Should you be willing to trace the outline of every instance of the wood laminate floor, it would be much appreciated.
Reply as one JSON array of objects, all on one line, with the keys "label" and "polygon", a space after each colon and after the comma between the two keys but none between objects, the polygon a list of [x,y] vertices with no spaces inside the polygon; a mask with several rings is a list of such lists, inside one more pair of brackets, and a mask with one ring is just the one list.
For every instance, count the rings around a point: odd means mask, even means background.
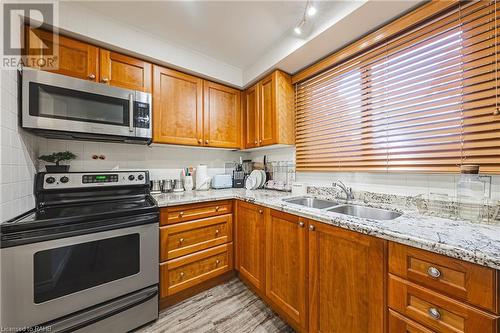
[{"label": "wood laminate floor", "polygon": [[253,332],[258,333],[273,332],[295,332],[283,321],[238,279],[233,279],[225,284],[212,288],[164,310],[159,315],[159,319],[155,322],[139,329],[136,333],[156,332],[189,333],[207,332],[212,333],[242,333]]}]

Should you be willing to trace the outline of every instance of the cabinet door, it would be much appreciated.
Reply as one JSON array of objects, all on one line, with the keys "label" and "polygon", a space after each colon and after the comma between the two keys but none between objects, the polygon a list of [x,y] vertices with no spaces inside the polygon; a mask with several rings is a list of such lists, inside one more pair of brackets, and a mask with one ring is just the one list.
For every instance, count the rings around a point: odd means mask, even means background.
[{"label": "cabinet door", "polygon": [[241,91],[208,81],[204,81],[204,109],[203,113],[204,121],[204,145],[213,147],[232,148],[239,148],[241,139],[240,96]]},{"label": "cabinet door", "polygon": [[260,105],[259,112],[260,132],[259,145],[262,146],[268,145],[276,143],[277,131],[275,105],[276,107],[275,98],[275,75],[274,73],[261,81],[259,88],[259,93]]},{"label": "cabinet door", "polygon": [[202,114],[203,110],[202,98],[203,90],[203,80],[199,78],[172,70],[158,66],[154,66],[153,109],[153,141],[157,143],[163,143],[189,145],[197,146],[202,144],[203,126]]},{"label": "cabinet door", "polygon": [[305,329],[307,328],[307,294],[306,261],[307,263],[306,239],[307,235],[304,219],[294,215],[287,214],[282,212],[271,210],[266,217],[266,296],[285,314],[293,321],[295,325]]},{"label": "cabinet door", "polygon": [[258,146],[259,134],[259,126],[258,105],[259,101],[258,96],[258,84],[246,90],[245,95],[245,144],[244,142],[245,148],[253,148]]},{"label": "cabinet door", "polygon": [[309,324],[310,332],[350,333],[383,333],[385,328],[384,317],[386,306],[386,299],[384,290],[386,271],[386,241],[339,228],[311,221],[309,227]]},{"label": "cabinet door", "polygon": [[151,75],[152,67],[150,63],[128,56],[103,49],[100,49],[100,82],[119,87],[147,92],[151,92]]},{"label": "cabinet door", "polygon": [[26,39],[27,43],[30,47],[29,51],[30,55],[42,56],[44,59],[51,56],[44,56],[43,51],[33,50],[33,48],[42,49],[41,45],[45,45],[48,50],[54,48],[57,53],[57,63],[58,69],[48,71],[86,80],[96,81],[99,75],[98,68],[98,63],[99,55],[98,48],[92,45],[59,35],[57,38],[53,39],[53,33],[48,31],[37,29],[26,29]]},{"label": "cabinet door", "polygon": [[237,262],[240,275],[253,285],[255,288],[264,292],[265,284],[265,260],[264,256],[265,252],[265,233],[264,208],[259,206],[243,202],[238,202],[236,219],[237,237]]}]

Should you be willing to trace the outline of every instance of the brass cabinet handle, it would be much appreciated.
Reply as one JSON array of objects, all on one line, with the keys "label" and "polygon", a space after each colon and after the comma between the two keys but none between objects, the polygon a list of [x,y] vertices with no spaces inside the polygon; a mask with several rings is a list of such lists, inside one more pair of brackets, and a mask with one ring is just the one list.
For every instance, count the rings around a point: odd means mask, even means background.
[{"label": "brass cabinet handle", "polygon": [[216,206],[215,209],[216,212],[219,211],[220,207],[218,206]]},{"label": "brass cabinet handle", "polygon": [[315,229],[314,225],[309,225],[309,229],[310,231],[314,231]]},{"label": "brass cabinet handle", "polygon": [[217,235],[218,235],[220,231],[217,229],[215,231],[216,236]]},{"label": "brass cabinet handle", "polygon": [[220,260],[217,259],[216,261],[216,265],[219,265],[220,264]]},{"label": "brass cabinet handle", "polygon": [[180,212],[179,215],[181,218],[182,216],[183,218],[184,212]]},{"label": "brass cabinet handle", "polygon": [[439,269],[433,266],[429,266],[427,270],[428,275],[434,278],[437,278],[441,276],[441,273]]},{"label": "brass cabinet handle", "polygon": [[301,221],[298,223],[299,227],[303,228],[305,226],[304,222]]},{"label": "brass cabinet handle", "polygon": [[439,320],[441,318],[441,314],[437,308],[433,307],[432,307],[428,309],[428,312],[429,316],[436,320]]},{"label": "brass cabinet handle", "polygon": [[209,140],[207,140],[209,139],[205,140],[205,144],[209,144]]},{"label": "brass cabinet handle", "polygon": [[259,209],[259,214],[263,214],[263,210],[261,209]]},{"label": "brass cabinet handle", "polygon": [[259,141],[255,141],[254,144],[257,144],[258,142]]},{"label": "brass cabinet handle", "polygon": [[262,143],[262,139],[258,141],[260,142],[258,143]]},{"label": "brass cabinet handle", "polygon": [[202,139],[200,139],[202,138],[198,139],[198,143],[201,144],[202,144]]},{"label": "brass cabinet handle", "polygon": [[493,115],[496,116],[500,115],[500,109],[496,108],[493,112]]},{"label": "brass cabinet handle", "polygon": [[89,74],[88,77],[89,79],[94,80],[96,77],[96,75],[94,74]]},{"label": "brass cabinet handle", "polygon": [[101,80],[102,83],[106,83],[110,80],[106,77],[103,77]]},{"label": "brass cabinet handle", "polygon": [[185,274],[184,272],[181,272],[180,275],[181,278],[183,278]]},{"label": "brass cabinet handle", "polygon": [[179,243],[183,243],[184,242],[184,238],[180,238],[179,241]]}]

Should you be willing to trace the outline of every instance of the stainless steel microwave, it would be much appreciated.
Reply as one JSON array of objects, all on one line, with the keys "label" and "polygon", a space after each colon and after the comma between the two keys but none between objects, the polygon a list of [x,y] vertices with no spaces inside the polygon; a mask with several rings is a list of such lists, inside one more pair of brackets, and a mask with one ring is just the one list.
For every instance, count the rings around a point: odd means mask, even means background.
[{"label": "stainless steel microwave", "polygon": [[23,128],[33,131],[40,135],[51,138],[126,142],[139,143],[150,143],[152,136],[152,123],[151,94],[133,90],[114,87],[108,85],[32,69],[24,69],[20,74],[22,106],[21,121]]}]

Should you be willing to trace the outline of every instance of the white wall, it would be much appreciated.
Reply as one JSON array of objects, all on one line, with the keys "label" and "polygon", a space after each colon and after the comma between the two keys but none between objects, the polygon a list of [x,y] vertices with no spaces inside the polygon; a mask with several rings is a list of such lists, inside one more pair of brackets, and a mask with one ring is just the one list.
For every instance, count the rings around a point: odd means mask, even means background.
[{"label": "white wall", "polygon": [[0,91],[1,91],[0,112],[0,206],[0,220],[2,222],[34,208],[33,183],[38,153],[37,142],[44,141],[39,139],[19,128],[18,123],[18,104],[17,81],[17,72],[13,70],[1,70]]},{"label": "white wall", "polygon": [[[331,186],[332,181],[341,180],[356,190],[370,191],[390,194],[414,196],[420,194],[431,198],[437,194],[445,194],[449,196],[456,196],[456,174],[425,174],[403,173],[387,173],[337,172],[298,172],[295,179],[300,182],[304,182],[312,185]],[[290,160],[295,161],[295,148],[281,148],[275,149],[265,150],[249,153],[252,160],[261,162],[265,154],[269,161]],[[493,199],[500,200],[500,176],[492,176],[492,186],[491,190]]]}]

